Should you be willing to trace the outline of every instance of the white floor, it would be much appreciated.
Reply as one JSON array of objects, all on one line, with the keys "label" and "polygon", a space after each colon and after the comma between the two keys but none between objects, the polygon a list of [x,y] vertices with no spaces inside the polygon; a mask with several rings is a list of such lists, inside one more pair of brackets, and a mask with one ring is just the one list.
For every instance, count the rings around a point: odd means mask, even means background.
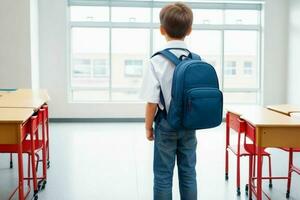
[{"label": "white floor", "polygon": [[[50,128],[51,134],[51,167],[48,171],[48,183],[45,190],[39,193],[39,199],[44,200],[152,200],[152,181],[153,177],[152,173],[153,143],[146,140],[144,134],[144,125],[141,123],[53,123]],[[242,200],[247,199],[244,190],[247,179],[248,166],[246,157],[242,162],[242,193],[240,197],[236,197],[235,178],[235,158],[231,153],[230,178],[228,182],[225,181],[224,172],[224,157],[225,133],[224,124],[221,127],[214,129],[197,132],[198,140],[198,162],[197,166],[198,192],[199,199],[206,200],[233,200],[238,199]],[[16,167],[13,169],[8,169],[8,155],[0,155],[0,200],[5,200],[17,184],[17,174]],[[271,150],[273,162],[273,174],[278,175],[285,176],[287,172],[287,153],[277,150]],[[286,181],[274,181],[272,190],[269,190],[267,181],[264,186],[265,190],[272,198],[272,200],[281,200],[285,199],[286,186]],[[290,200],[300,200],[300,176],[294,175]],[[179,200],[177,175],[174,179],[173,199]],[[300,163],[300,155],[296,155],[296,163]],[[15,159],[15,167],[17,163]]]}]

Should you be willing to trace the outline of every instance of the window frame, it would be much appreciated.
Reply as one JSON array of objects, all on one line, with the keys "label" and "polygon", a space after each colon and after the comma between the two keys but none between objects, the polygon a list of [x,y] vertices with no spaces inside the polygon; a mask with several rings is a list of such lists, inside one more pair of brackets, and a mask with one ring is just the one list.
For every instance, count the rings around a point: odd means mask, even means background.
[{"label": "window frame", "polygon": [[[263,36],[262,29],[262,25],[263,3],[222,3],[186,2],[194,9],[222,9],[224,15],[226,9],[249,10],[259,10],[258,19],[258,25],[249,24],[251,25],[243,24],[193,24],[193,30],[207,31],[211,30],[213,31],[221,31],[221,75],[220,88],[223,92],[230,93],[257,93],[257,98],[256,105],[262,102],[262,69],[263,71],[262,62],[262,40]],[[73,103],[91,103],[87,102],[77,101],[72,98],[72,94],[74,90],[84,90],[97,89],[97,87],[71,87],[72,71],[72,45],[71,38],[72,28],[109,28],[109,57],[108,64],[110,73],[112,70],[112,43],[111,39],[112,33],[112,29],[116,28],[137,29],[149,29],[150,33],[149,45],[150,49],[149,58],[153,52],[153,31],[159,28],[160,24],[153,22],[153,12],[154,8],[159,8],[170,2],[156,1],[124,1],[120,0],[112,1],[102,1],[92,0],[88,1],[74,0],[69,0],[68,8],[70,9],[70,6],[108,6],[109,10],[109,21],[98,22],[86,21],[87,22],[79,21],[71,21],[69,11],[68,24],[69,39],[68,44],[68,80],[68,87],[69,101]],[[258,35],[258,42],[257,67],[256,73],[258,80],[257,88],[224,88],[225,52],[224,45],[225,47],[225,31],[229,30],[242,31],[256,31]],[[143,8],[145,7],[150,8],[150,22],[112,22],[112,16],[111,9],[113,7],[132,7]],[[112,100],[112,76],[109,72],[109,101],[99,101],[98,103],[128,102],[129,101],[116,100]],[[129,102],[137,103],[135,99]],[[223,20],[225,20],[225,16],[223,16]]]}]

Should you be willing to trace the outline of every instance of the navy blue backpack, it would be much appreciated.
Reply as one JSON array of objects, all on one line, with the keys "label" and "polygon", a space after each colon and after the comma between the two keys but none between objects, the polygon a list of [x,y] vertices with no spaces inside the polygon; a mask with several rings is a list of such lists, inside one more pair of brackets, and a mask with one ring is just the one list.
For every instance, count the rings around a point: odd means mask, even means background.
[{"label": "navy blue backpack", "polygon": [[[200,56],[190,52],[186,49],[181,49],[189,52],[188,56],[182,56],[179,58],[170,51],[170,49],[166,49],[157,53],[152,56],[160,55],[172,62],[175,66],[172,85],[170,108],[167,114],[166,109],[162,110],[164,111],[159,110],[158,114],[162,114],[165,119],[167,120],[171,127],[177,130],[187,129],[192,130],[211,128],[215,127],[221,124],[223,111],[223,95],[219,88],[218,78],[215,69],[209,64],[201,60]],[[165,102],[161,91],[160,99],[165,108]],[[171,48],[175,50],[180,48]]]}]

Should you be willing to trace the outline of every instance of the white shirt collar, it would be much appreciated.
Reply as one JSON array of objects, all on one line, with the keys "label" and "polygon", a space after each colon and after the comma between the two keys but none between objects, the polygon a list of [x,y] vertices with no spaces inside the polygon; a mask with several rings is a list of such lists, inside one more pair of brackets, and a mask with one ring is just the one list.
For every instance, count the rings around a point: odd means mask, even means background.
[{"label": "white shirt collar", "polygon": [[185,42],[181,40],[170,40],[172,41],[168,41],[165,45],[164,47],[165,49],[168,48],[183,48],[187,49],[187,46]]}]

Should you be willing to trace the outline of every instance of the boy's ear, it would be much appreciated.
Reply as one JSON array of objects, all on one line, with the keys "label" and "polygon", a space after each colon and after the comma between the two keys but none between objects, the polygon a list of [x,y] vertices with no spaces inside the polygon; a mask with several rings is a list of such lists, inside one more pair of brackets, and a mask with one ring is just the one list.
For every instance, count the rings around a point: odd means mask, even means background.
[{"label": "boy's ear", "polygon": [[190,27],[187,32],[186,36],[189,36],[190,35],[192,31],[192,27]]},{"label": "boy's ear", "polygon": [[166,32],[163,26],[161,24],[160,29],[161,36],[162,35],[166,35]]}]

